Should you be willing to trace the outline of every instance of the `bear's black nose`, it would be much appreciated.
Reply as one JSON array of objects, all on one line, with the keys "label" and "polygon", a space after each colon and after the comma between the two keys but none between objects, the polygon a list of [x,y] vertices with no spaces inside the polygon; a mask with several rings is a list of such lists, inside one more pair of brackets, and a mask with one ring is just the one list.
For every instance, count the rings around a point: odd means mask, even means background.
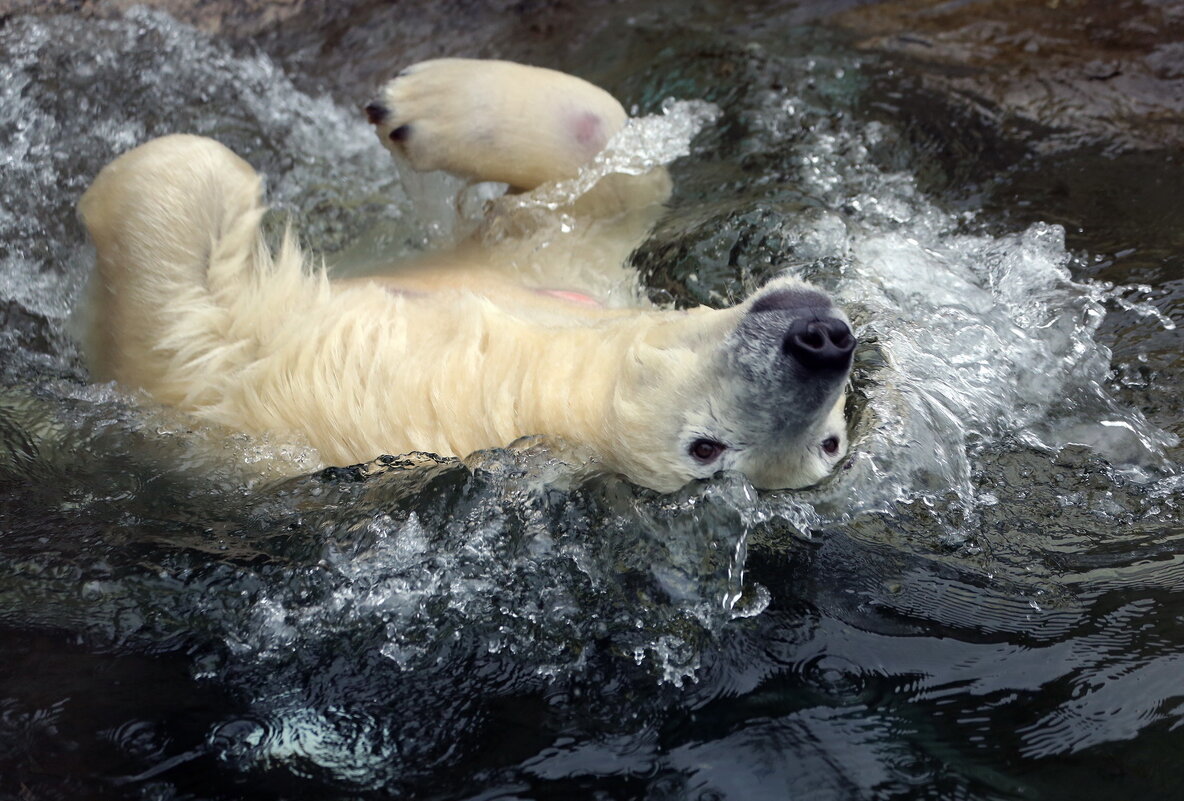
[{"label": "bear's black nose", "polygon": [[855,339],[848,325],[842,320],[832,317],[823,318],[794,319],[784,337],[782,346],[785,353],[792,356],[804,367],[814,372],[829,373],[844,372],[849,368],[855,345]]}]

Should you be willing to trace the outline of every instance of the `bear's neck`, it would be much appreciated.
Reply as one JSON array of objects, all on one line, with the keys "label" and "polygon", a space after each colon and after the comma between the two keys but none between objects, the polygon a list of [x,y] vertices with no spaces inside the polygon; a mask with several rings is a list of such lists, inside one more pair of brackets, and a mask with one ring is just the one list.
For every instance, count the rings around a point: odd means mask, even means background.
[{"label": "bear's neck", "polygon": [[497,425],[493,443],[503,445],[523,435],[551,435],[604,452],[609,442],[609,412],[622,372],[622,364],[638,340],[643,338],[651,325],[645,314],[601,321],[594,325],[559,326],[542,329],[530,324],[512,332],[499,323],[497,332],[492,332],[482,372],[488,391],[478,400],[484,414]]}]

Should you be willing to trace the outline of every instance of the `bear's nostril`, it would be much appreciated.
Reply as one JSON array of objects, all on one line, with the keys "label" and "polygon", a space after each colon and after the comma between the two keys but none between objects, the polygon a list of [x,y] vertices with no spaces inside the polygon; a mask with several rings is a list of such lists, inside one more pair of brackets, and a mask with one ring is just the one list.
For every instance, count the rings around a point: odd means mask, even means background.
[{"label": "bear's nostril", "polygon": [[804,367],[817,372],[839,372],[848,369],[856,341],[846,323],[836,318],[818,319],[796,319],[790,325],[782,344],[783,351]]},{"label": "bear's nostril", "polygon": [[826,341],[822,335],[816,330],[809,330],[804,334],[800,335],[800,341],[806,347],[812,350],[817,350],[825,347]]},{"label": "bear's nostril", "polygon": [[371,124],[378,125],[383,123],[389,115],[389,110],[381,102],[374,101],[365,106],[364,110],[368,119]]}]

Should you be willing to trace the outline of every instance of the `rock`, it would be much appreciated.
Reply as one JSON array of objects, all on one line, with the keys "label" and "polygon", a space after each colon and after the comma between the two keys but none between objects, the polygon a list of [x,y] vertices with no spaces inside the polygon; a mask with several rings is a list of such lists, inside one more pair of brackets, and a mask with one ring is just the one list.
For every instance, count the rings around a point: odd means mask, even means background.
[{"label": "rock", "polygon": [[858,8],[835,16],[830,21],[856,34],[861,48],[886,54],[922,74],[924,87],[977,108],[978,113],[997,117],[998,128],[1044,152],[1100,145],[1110,153],[1171,147],[1184,143],[1184,3],[1174,0],[992,0],[970,3],[950,3],[939,0],[893,0]]}]

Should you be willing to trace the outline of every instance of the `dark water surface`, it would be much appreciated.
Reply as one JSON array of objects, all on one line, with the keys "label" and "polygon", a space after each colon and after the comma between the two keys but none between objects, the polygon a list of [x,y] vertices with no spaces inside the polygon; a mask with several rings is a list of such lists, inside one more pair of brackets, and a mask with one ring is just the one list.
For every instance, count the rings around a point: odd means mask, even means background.
[{"label": "dark water surface", "polygon": [[[1058,106],[1018,134],[1004,107],[975,108],[960,71],[860,42],[829,24],[827,14],[866,4],[755,5],[530,7],[360,4],[323,25],[275,26],[257,39],[202,32],[161,13],[6,17],[0,31],[0,799],[917,799],[1179,798],[1184,730],[1184,528],[1181,524],[1180,320],[1184,319],[1184,166],[1170,137],[1133,136],[1125,146],[1057,125]],[[659,301],[724,304],[787,268],[840,297],[858,328],[852,467],[817,489],[762,494],[730,475],[663,497],[570,466],[534,444],[453,461],[411,456],[372,476],[320,469],[315,453],[289,443],[251,441],[89,383],[68,330],[92,258],[73,207],[102,164],[149,137],[181,130],[218,137],[266,174],[277,229],[289,217],[341,269],[371,253],[403,254],[451,231],[450,184],[431,178],[404,186],[357,110],[381,79],[411,61],[438,54],[500,56],[556,66],[599,82],[639,113],[692,127],[708,115],[665,99],[704,100],[719,109],[674,167],[672,212],[634,258]],[[1183,58],[1168,40],[1157,63],[1169,76]]]}]

